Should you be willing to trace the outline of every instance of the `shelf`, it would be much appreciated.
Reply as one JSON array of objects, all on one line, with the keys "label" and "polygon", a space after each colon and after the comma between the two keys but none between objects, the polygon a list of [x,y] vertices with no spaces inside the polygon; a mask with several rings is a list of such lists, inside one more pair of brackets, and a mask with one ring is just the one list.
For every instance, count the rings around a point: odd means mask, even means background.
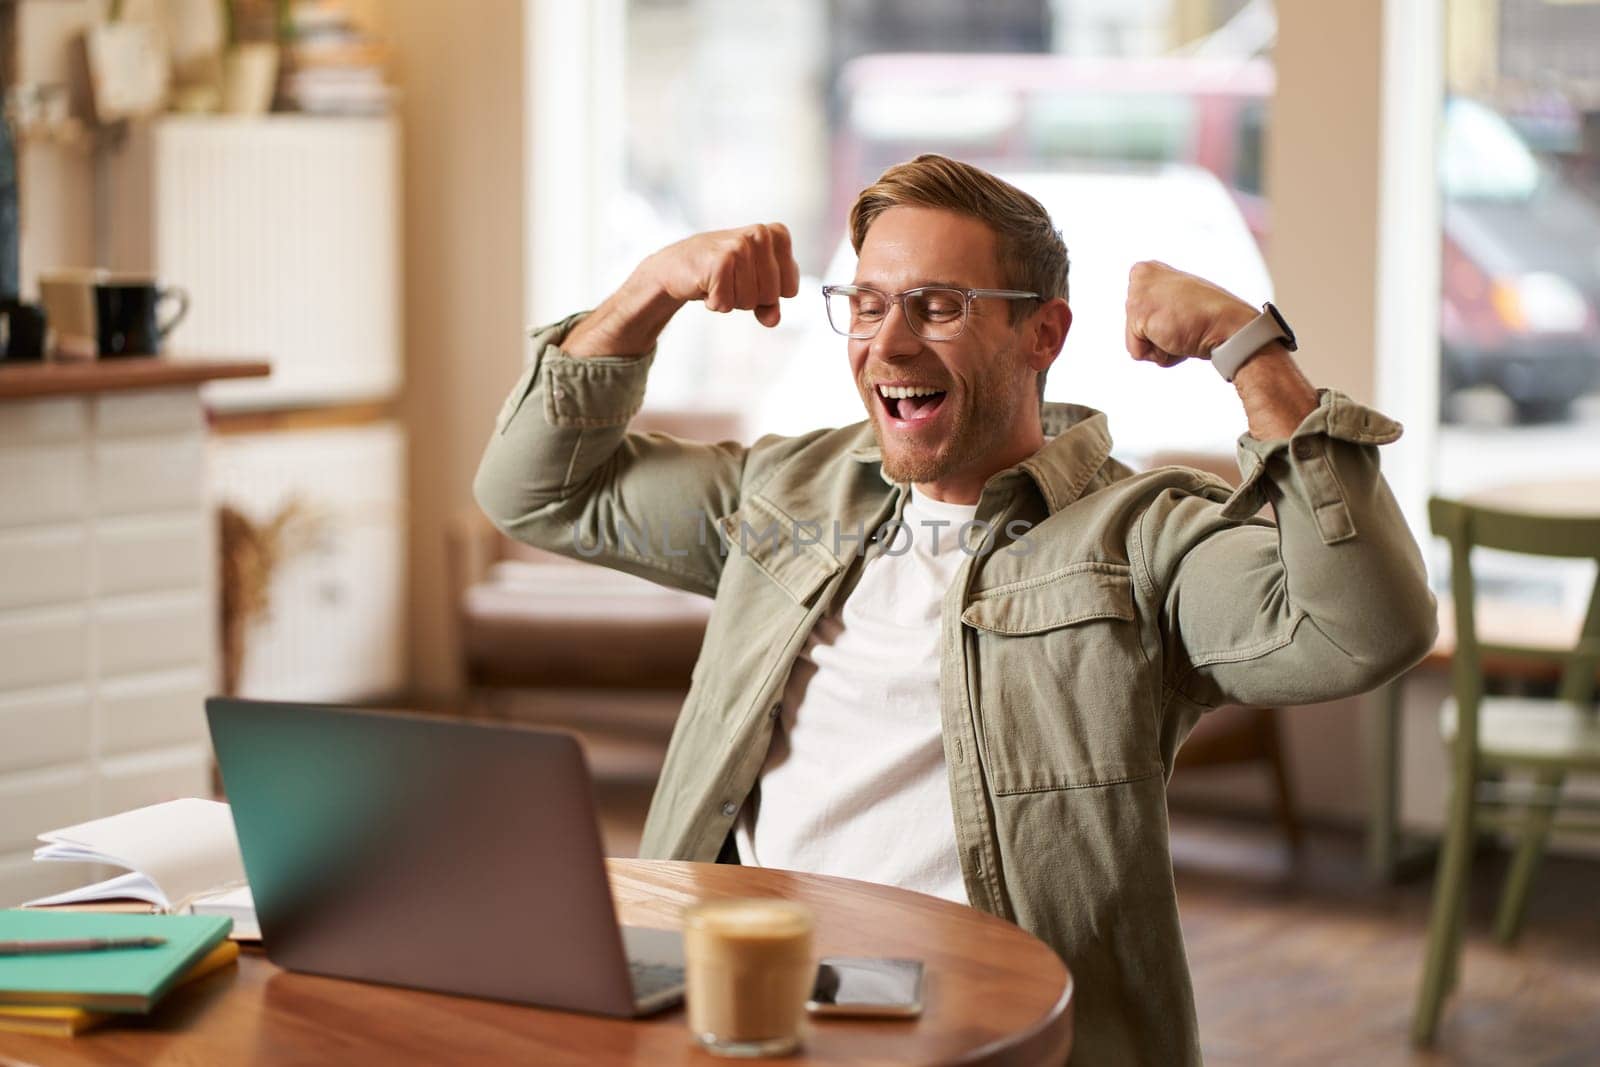
[{"label": "shelf", "polygon": [[264,361],[149,357],[118,357],[79,362],[44,362],[24,363],[0,362],[0,401],[40,397],[165,388],[203,383],[211,380],[264,377],[270,373],[270,365]]}]

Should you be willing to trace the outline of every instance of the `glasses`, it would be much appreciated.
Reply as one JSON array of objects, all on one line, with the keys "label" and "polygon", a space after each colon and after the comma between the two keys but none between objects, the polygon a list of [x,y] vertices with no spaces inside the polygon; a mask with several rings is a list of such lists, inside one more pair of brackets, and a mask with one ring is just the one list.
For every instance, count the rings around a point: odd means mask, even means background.
[{"label": "glasses", "polygon": [[912,332],[926,340],[947,341],[959,337],[965,328],[972,299],[995,298],[1011,300],[1040,299],[1039,294],[1025,291],[994,289],[964,289],[934,286],[911,289],[899,294],[889,294],[867,287],[852,285],[826,285],[822,288],[830,324],[837,333],[853,339],[869,339],[876,336],[894,304],[899,303]]}]

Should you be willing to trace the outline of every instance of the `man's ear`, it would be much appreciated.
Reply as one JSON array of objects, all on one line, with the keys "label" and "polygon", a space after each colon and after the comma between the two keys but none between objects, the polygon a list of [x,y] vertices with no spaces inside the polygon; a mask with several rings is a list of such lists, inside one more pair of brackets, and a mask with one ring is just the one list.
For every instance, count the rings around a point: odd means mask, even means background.
[{"label": "man's ear", "polygon": [[1027,343],[1028,365],[1037,372],[1048,369],[1059,354],[1074,319],[1066,299],[1054,298],[1044,303],[1032,316]]}]

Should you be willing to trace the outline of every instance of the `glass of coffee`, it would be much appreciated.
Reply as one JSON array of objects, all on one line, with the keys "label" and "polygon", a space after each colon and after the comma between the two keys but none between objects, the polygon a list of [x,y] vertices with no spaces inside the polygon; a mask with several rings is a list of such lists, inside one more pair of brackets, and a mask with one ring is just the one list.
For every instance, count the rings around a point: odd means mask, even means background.
[{"label": "glass of coffee", "polygon": [[688,1023],[695,1040],[712,1053],[729,1056],[769,1056],[789,1053],[799,1046],[801,1022],[814,971],[812,948],[813,916],[805,906],[779,899],[736,899],[700,904],[686,911],[684,933]]}]

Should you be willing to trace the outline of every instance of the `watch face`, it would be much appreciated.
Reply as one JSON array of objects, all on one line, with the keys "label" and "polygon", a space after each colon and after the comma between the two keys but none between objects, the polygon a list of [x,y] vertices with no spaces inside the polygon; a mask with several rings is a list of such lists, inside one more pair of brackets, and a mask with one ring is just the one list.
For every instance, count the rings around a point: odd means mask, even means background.
[{"label": "watch face", "polygon": [[1271,315],[1282,333],[1282,344],[1291,352],[1297,350],[1297,343],[1294,332],[1280,311],[1270,301],[1263,305],[1264,310]]}]

